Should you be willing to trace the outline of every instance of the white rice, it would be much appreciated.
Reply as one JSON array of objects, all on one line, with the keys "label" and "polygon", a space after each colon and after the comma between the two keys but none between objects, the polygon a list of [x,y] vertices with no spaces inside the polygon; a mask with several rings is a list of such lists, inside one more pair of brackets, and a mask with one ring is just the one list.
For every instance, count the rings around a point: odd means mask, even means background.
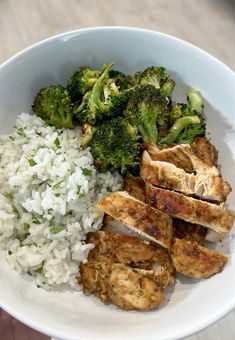
[{"label": "white rice", "polygon": [[122,184],[122,177],[117,173],[99,173],[93,165],[93,159],[89,149],[80,149],[81,129],[77,128],[73,130],[64,129],[58,130],[45,124],[40,118],[23,112],[16,121],[16,130],[11,136],[0,136],[0,246],[8,251],[6,257],[9,265],[20,273],[26,272],[35,277],[37,285],[47,288],[63,284],[76,288],[80,262],[86,262],[89,251],[94,245],[84,243],[87,232],[98,230],[101,225],[103,215],[95,206],[97,200],[111,191],[121,190]]}]

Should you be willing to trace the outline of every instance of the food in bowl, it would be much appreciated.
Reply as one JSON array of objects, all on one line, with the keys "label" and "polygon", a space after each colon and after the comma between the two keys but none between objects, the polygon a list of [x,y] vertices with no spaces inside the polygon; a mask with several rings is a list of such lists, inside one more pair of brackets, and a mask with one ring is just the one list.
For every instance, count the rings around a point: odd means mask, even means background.
[{"label": "food in bowl", "polygon": [[[95,294],[104,301],[111,302],[124,309],[154,309],[164,301],[166,287],[174,283],[175,271],[194,278],[206,278],[221,271],[228,260],[226,256],[203,246],[207,236],[207,227],[221,239],[231,228],[235,217],[222,206],[231,190],[230,185],[222,179],[216,163],[214,147],[205,136],[205,122],[202,115],[203,105],[199,91],[192,89],[187,94],[188,104],[174,104],[171,97],[175,84],[162,67],[150,67],[129,77],[120,72],[111,70],[112,63],[94,71],[88,67],[80,67],[69,80],[66,88],[60,85],[52,85],[39,91],[32,106],[35,115],[21,114],[16,123],[16,132],[12,135],[1,137],[1,173],[3,185],[1,189],[2,220],[1,241],[8,252],[7,259],[10,265],[20,272],[26,272],[35,277],[38,286],[46,288],[64,284],[77,288],[77,277],[85,292]],[[103,214],[106,214],[102,228]]]}]

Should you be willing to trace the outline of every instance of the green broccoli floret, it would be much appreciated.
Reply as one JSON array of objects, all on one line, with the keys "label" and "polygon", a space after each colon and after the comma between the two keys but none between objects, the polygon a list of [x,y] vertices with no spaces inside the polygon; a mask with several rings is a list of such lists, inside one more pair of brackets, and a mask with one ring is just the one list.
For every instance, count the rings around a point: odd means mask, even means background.
[{"label": "green broccoli floret", "polygon": [[110,120],[108,124],[106,123],[102,124],[97,130],[94,135],[92,139],[91,146],[91,152],[94,159],[96,165],[100,171],[104,172],[108,170],[113,171],[111,170],[119,169],[121,173],[125,173],[132,164],[135,163],[135,159],[138,155],[140,150],[140,145],[138,141],[138,132],[136,127],[131,125],[127,120],[121,117],[117,117]]},{"label": "green broccoli floret", "polygon": [[176,143],[179,144],[190,144],[194,141],[196,137],[203,136],[205,136],[205,125],[200,120],[200,123],[198,124],[194,124],[184,128],[184,129],[179,135],[176,140]]},{"label": "green broccoli floret", "polygon": [[136,126],[141,135],[144,142],[147,143],[157,143],[158,139],[158,129],[167,129],[169,121],[169,113],[167,107],[167,103],[165,97],[161,93],[161,92],[151,85],[139,85],[141,86],[134,87],[130,96],[130,99],[125,110],[124,110],[123,114],[125,118],[129,120],[132,125]]},{"label": "green broccoli floret", "polygon": [[195,89],[191,89],[187,94],[187,98],[188,104],[190,110],[193,111],[195,110],[196,112],[201,113],[203,109],[203,101],[201,95],[199,91]]},{"label": "green broccoli floret", "polygon": [[127,102],[129,90],[127,90],[120,92],[116,84],[114,79],[109,79],[109,75],[110,69],[113,64],[106,67],[101,75],[96,82],[92,90],[86,93],[83,98],[82,102],[79,106],[75,107],[74,112],[76,114],[78,121],[82,124],[87,122],[92,125],[102,122],[105,118],[112,118],[121,114]]},{"label": "green broccoli floret", "polygon": [[109,74],[110,79],[113,79],[115,84],[120,92],[129,88],[130,88],[136,84],[132,82],[134,81],[133,80],[131,76],[123,74],[122,72],[115,70],[111,70],[110,69]]},{"label": "green broccoli floret", "polygon": [[81,142],[81,147],[84,149],[90,145],[94,134],[97,131],[98,127],[93,126],[88,123],[85,123],[82,127],[83,137],[82,135]]},{"label": "green broccoli floret", "polygon": [[38,116],[42,118],[47,124],[53,125],[57,128],[74,128],[74,124],[72,119],[71,102],[70,96],[68,91],[63,86],[59,85],[53,85],[46,88],[42,88],[37,95],[34,100],[32,107],[33,112]]},{"label": "green broccoli floret", "polygon": [[153,67],[149,67],[142,72],[143,73],[137,72],[135,75],[135,77],[138,82],[138,84],[148,84],[153,85],[156,89],[160,89],[161,93],[166,97],[170,96],[174,88],[175,84],[175,83],[169,76],[166,72],[165,68],[161,67],[157,67],[151,66]]},{"label": "green broccoli floret", "polygon": [[200,125],[200,118],[196,115],[192,116],[188,116],[182,117],[176,120],[172,127],[170,129],[167,135],[161,139],[160,143],[163,144],[169,145],[175,142],[176,141],[177,143],[177,139],[181,137],[180,136],[181,131],[193,125]]},{"label": "green broccoli floret", "polygon": [[111,118],[121,115],[128,101],[132,91],[132,89],[127,89],[120,92],[114,80],[113,79],[109,79],[104,86],[103,91],[102,98],[102,102],[101,100],[99,109],[100,107],[101,116],[102,120],[106,118]]},{"label": "green broccoli floret", "polygon": [[72,102],[76,102],[81,99],[84,94],[88,91],[91,90],[94,85],[99,77],[102,71],[98,70],[94,70],[86,66],[82,66],[77,69],[77,70],[68,81],[67,88],[70,94]]},{"label": "green broccoli floret", "polygon": [[199,91],[192,89],[187,94],[188,105],[184,104],[178,104],[173,107],[171,111],[171,123],[173,124],[167,134],[160,141],[161,144],[169,145],[175,142],[179,144],[186,143],[192,143],[196,137],[205,135],[205,125],[204,120],[201,113],[202,113],[203,105],[202,98]]},{"label": "green broccoli floret", "polygon": [[173,91],[175,86],[175,82],[171,79],[170,79],[166,81],[162,86],[160,90],[163,96],[168,97],[170,97]]},{"label": "green broccoli floret", "polygon": [[92,125],[96,123],[97,121],[101,120],[102,114],[101,109],[101,105],[102,101],[103,91],[106,81],[109,79],[108,76],[110,68],[114,65],[113,64],[112,62],[110,65],[103,67],[103,71],[99,78],[96,81],[91,91],[86,92],[86,93],[83,98],[82,102],[79,106],[75,107],[74,112],[76,115],[78,120],[81,124],[89,122]]}]

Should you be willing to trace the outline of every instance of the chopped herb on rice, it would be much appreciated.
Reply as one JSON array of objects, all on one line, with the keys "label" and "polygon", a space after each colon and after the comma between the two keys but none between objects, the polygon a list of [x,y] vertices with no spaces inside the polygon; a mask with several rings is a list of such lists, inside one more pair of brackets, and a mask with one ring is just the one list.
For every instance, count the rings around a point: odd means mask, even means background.
[{"label": "chopped herb on rice", "polygon": [[[122,189],[122,177],[116,173],[99,174],[93,164],[93,160],[89,149],[80,150],[81,131],[79,127],[73,130],[57,130],[53,127],[46,125],[39,117],[23,113],[17,118],[16,127],[16,132],[8,137],[0,137],[0,144],[3,146],[0,159],[0,179],[1,183],[0,192],[0,209],[2,213],[0,217],[0,246],[6,250],[6,258],[16,270],[31,273],[35,278],[35,284],[47,289],[64,283],[65,277],[67,285],[76,288],[78,284],[76,278],[80,262],[87,258],[91,245],[84,243],[87,232],[99,230],[103,215],[97,213],[95,204],[98,199],[105,195],[107,191],[116,191]],[[13,155],[9,159],[9,154]],[[55,131],[57,135],[55,140]]]}]

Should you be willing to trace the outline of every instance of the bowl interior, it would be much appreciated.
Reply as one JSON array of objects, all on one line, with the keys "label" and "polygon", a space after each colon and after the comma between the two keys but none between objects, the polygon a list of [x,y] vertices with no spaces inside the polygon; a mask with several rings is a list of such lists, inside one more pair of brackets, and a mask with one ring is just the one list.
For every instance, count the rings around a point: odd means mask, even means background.
[{"label": "bowl interior", "polygon": [[[235,122],[234,115],[235,99],[234,95],[235,83],[235,76],[228,68],[211,56],[196,47],[169,36],[144,30],[125,28],[99,28],[72,32],[49,39],[21,53],[0,67],[0,134],[11,132],[17,113],[29,111],[34,96],[41,87],[56,83],[63,83],[73,72],[77,65],[99,66],[103,63],[115,62],[115,68],[124,72],[131,73],[151,65],[163,65],[176,81],[175,99],[185,101],[185,92],[190,86],[200,89],[205,101],[205,110],[209,135],[219,151],[219,162],[222,168],[223,177],[235,188]],[[127,312],[102,304],[97,298],[84,296],[81,292],[73,291],[48,292],[37,288],[28,277],[22,277],[9,269],[2,251],[0,258],[0,305],[22,321],[48,334],[67,339],[122,339],[166,339],[174,339],[182,337],[204,328],[221,317],[235,306],[235,277],[234,273],[235,249],[234,232],[216,249],[230,255],[230,261],[222,273],[207,280],[197,281],[179,277],[176,286],[169,290],[165,304],[158,310],[150,312]],[[229,208],[235,210],[235,189],[228,201]]]}]

